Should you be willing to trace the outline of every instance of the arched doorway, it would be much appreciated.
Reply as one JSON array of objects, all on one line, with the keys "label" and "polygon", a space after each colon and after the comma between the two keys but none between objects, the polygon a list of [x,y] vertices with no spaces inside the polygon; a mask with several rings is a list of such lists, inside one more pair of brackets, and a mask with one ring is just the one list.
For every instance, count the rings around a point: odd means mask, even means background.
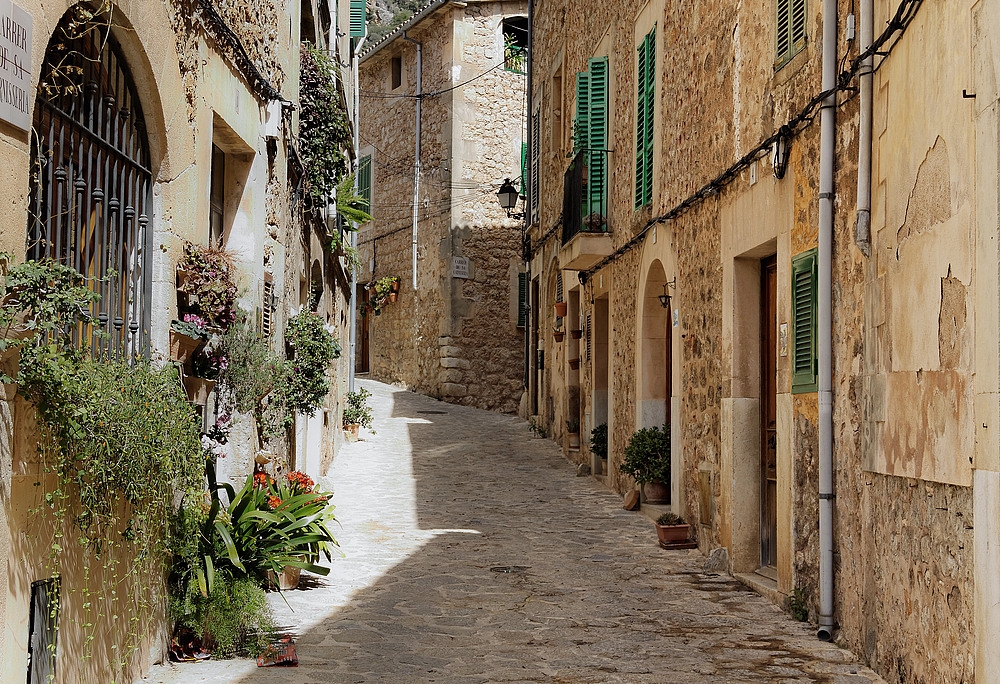
[{"label": "arched doorway", "polygon": [[672,344],[670,302],[670,291],[664,269],[660,261],[655,259],[649,267],[641,304],[641,330],[639,392],[639,410],[638,423],[642,427],[669,425],[671,420],[672,374]]},{"label": "arched doorway", "polygon": [[[82,273],[101,296],[95,312],[100,325],[75,332],[78,342],[99,352],[130,357],[149,354],[151,306],[152,176],[149,147],[141,103],[124,55],[110,28],[113,22],[79,21],[77,9],[71,9],[58,25],[48,45],[41,71],[33,118],[31,144],[31,169],[26,249],[27,259],[51,258]],[[97,337],[98,328],[108,335],[104,340]]]}]

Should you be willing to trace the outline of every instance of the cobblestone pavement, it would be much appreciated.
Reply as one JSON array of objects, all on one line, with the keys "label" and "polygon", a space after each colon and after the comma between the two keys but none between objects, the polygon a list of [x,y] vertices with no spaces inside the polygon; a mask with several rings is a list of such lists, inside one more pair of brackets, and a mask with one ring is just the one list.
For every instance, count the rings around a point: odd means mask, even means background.
[{"label": "cobblestone pavement", "polygon": [[146,681],[167,684],[206,682],[289,683],[412,682],[471,683],[500,682],[598,683],[809,682],[860,684],[883,681],[843,649],[816,640],[812,627],[794,621],[728,576],[701,573],[703,559],[697,551],[663,551],[648,518],[622,510],[620,499],[590,477],[575,477],[575,469],[552,442],[531,436],[523,420],[447,404],[377,383],[362,381],[373,392],[377,432],[342,450],[323,484],[335,491],[343,558],[335,560],[328,578],[308,577],[302,589],[271,597],[279,620],[295,635],[301,663],[298,668],[259,669],[250,661],[207,662],[157,667]]}]

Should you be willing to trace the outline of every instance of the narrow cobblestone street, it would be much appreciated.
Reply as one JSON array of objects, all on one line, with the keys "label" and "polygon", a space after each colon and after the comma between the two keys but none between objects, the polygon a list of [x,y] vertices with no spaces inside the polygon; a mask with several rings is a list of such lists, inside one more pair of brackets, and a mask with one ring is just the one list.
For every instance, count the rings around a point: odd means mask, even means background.
[{"label": "narrow cobblestone street", "polygon": [[657,546],[653,526],[646,517],[622,510],[620,500],[591,478],[579,477],[552,442],[534,437],[518,418],[449,405],[374,382],[363,382],[373,393],[377,434],[363,433],[363,440],[342,450],[323,486],[332,490],[342,528],[336,531],[343,553],[327,578],[306,577],[301,589],[271,596],[279,621],[295,636],[301,665],[294,669],[258,669],[251,661],[209,662],[157,667],[146,681],[164,684],[204,682],[286,682],[296,684],[364,682],[626,682],[630,683],[769,682],[822,682],[854,684],[883,681],[842,648],[817,641],[810,625],[797,623],[726,575],[702,574],[703,557],[696,551],[663,551]]}]

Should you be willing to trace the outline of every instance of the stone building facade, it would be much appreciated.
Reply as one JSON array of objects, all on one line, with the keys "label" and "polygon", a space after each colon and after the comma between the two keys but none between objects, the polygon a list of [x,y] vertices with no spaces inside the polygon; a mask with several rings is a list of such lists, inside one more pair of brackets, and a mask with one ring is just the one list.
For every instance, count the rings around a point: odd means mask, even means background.
[{"label": "stone building facade", "polygon": [[[32,116],[48,47],[65,40],[66,30],[95,7],[103,31],[98,53],[109,77],[81,87],[81,97],[105,87],[108,111],[116,111],[128,133],[146,140],[149,203],[138,211],[118,204],[127,217],[141,219],[144,240],[132,256],[148,313],[147,329],[135,326],[149,357],[157,364],[168,362],[170,321],[177,317],[176,268],[187,242],[200,245],[216,242],[234,255],[240,306],[269,327],[274,351],[284,350],[283,332],[287,319],[307,305],[321,313],[346,351],[351,284],[344,260],[328,250],[330,224],[325,207],[304,209],[299,183],[303,170],[297,156],[300,41],[308,40],[349,64],[356,41],[348,30],[351,2],[250,0],[221,3],[210,0],[127,0],[83,4],[68,0],[19,0],[0,3],[0,23],[13,18],[25,27],[24,121],[0,110],[0,196],[0,248],[19,262],[25,260],[33,147]],[[54,569],[61,575],[56,682],[131,681],[164,657],[169,635],[163,582],[160,578],[121,579],[110,564],[87,579],[82,545],[68,537],[62,565]],[[32,585],[52,575],[46,531],[35,514],[40,506],[38,482],[45,475],[36,453],[37,436],[31,407],[7,384],[0,408],[0,633],[0,682],[23,682],[30,667],[28,652]],[[323,410],[311,419],[299,415],[289,436],[264,445],[284,463],[321,477],[341,439],[340,412],[349,369],[345,353],[334,371],[338,378]],[[242,484],[262,449],[253,419],[237,418],[219,472],[220,480]],[[102,605],[96,626],[87,626],[82,602],[89,581],[123,588],[121,603]],[[115,673],[116,649],[134,618],[139,621],[141,642],[125,672]],[[154,596],[155,615],[133,615],[132,599],[139,593]],[[212,168],[224,169],[220,207],[209,206],[213,200]],[[348,77],[339,86],[347,111],[355,93]],[[216,409],[209,399],[204,425],[210,425]],[[5,44],[4,90],[11,82]],[[218,211],[219,223],[213,227],[212,211]],[[109,206],[118,198],[104,194]],[[100,183],[100,173],[87,178]]]},{"label": "stone building facade", "polygon": [[514,413],[523,395],[523,329],[518,327],[519,275],[522,271],[520,220],[506,217],[495,195],[504,178],[520,178],[524,135],[525,74],[516,46],[526,43],[526,3],[518,1],[464,3],[432,2],[362,55],[359,79],[362,164],[369,164],[370,212],[374,218],[358,237],[366,279],[371,282],[390,275],[402,279],[397,301],[364,312],[357,368],[374,376],[455,403]]},{"label": "stone building facade", "polygon": [[[666,424],[671,428],[671,508],[692,522],[702,552],[725,548],[731,572],[780,604],[795,592],[822,623],[823,571],[831,572],[834,625],[820,625],[823,637],[836,636],[891,682],[995,681],[1000,669],[991,639],[998,626],[997,536],[998,288],[997,44],[987,27],[1000,26],[996,10],[981,3],[876,2],[870,18],[848,3],[712,2],[690,7],[656,0],[597,5],[566,0],[538,4],[533,13],[531,118],[529,383],[524,411],[619,494],[635,487],[617,468],[636,429]],[[832,208],[831,311],[832,491],[821,490],[823,416],[818,355],[823,272],[820,247],[824,205]],[[834,124],[823,138],[823,45],[836,42]],[[871,93],[862,92],[861,42],[869,25],[876,40]],[[589,431],[605,422],[609,428],[609,460],[587,454]],[[870,227],[856,215],[865,205],[863,153],[870,149]],[[832,507],[832,553],[823,560],[821,508]],[[582,450],[570,449],[576,424],[581,425]],[[565,328],[582,331],[578,340],[553,334]]]}]

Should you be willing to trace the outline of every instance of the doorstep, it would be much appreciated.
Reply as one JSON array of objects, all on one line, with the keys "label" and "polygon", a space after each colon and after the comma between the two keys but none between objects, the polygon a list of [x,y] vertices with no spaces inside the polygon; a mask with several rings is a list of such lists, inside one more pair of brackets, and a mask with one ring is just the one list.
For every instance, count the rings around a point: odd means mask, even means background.
[{"label": "doorstep", "polygon": [[733,577],[752,590],[763,596],[780,607],[784,606],[785,595],[779,592],[776,581],[755,572],[753,573],[734,573]]},{"label": "doorstep", "polygon": [[658,519],[660,515],[671,512],[672,510],[670,505],[664,505],[650,504],[643,502],[640,507],[640,512],[654,522]]}]

